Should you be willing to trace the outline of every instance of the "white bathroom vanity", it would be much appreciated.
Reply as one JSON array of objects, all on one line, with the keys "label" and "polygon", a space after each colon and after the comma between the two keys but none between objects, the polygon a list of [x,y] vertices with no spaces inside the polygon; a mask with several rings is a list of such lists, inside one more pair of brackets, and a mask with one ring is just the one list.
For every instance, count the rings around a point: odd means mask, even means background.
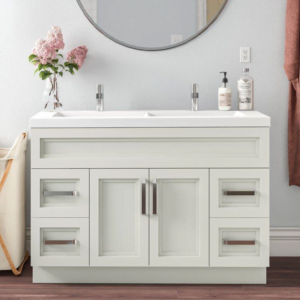
[{"label": "white bathroom vanity", "polygon": [[30,119],[31,138],[31,250],[34,282],[41,283],[222,283],[230,284],[241,283],[266,283],[266,269],[269,265],[269,141],[270,118],[256,111],[243,112],[201,111],[131,111],[123,112],[64,111],[53,113],[41,112]]}]

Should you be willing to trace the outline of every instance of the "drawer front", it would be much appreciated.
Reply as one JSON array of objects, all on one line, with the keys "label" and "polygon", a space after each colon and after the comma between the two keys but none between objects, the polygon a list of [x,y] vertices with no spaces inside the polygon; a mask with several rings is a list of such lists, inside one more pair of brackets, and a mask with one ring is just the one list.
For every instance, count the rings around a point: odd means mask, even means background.
[{"label": "drawer front", "polygon": [[89,218],[76,218],[72,219],[68,218],[61,218],[57,219],[53,218],[45,218],[41,219],[35,218],[30,221],[32,222],[31,237],[32,244],[31,253],[31,260],[32,266],[89,266]]},{"label": "drawer front", "polygon": [[249,169],[245,170],[239,169],[214,169],[210,171],[210,216],[213,217],[269,217],[269,169]]},{"label": "drawer front", "polygon": [[215,218],[210,220],[210,266],[217,267],[264,267],[269,266],[269,219],[267,218],[239,219],[241,218],[231,219],[219,219]]},{"label": "drawer front", "polygon": [[89,217],[89,170],[71,169],[49,169],[45,170],[37,169],[31,169],[31,195],[32,217]]},{"label": "drawer front", "polygon": [[32,129],[32,168],[39,168],[200,168],[265,167],[269,167],[269,128],[96,128],[68,129]]}]

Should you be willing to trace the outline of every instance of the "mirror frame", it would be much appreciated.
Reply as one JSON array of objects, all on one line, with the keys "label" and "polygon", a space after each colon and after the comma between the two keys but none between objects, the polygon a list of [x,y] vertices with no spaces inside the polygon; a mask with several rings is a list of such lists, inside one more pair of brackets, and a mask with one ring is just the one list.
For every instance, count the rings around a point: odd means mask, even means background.
[{"label": "mirror frame", "polygon": [[121,45],[132,49],[146,51],[158,51],[171,49],[180,46],[189,42],[197,37],[209,28],[212,23],[217,19],[222,12],[226,5],[228,1],[229,0],[224,0],[224,2],[218,13],[215,16],[208,24],[196,33],[187,39],[179,43],[172,45],[164,47],[156,47],[152,48],[140,47],[128,44],[117,39],[112,36],[99,27],[91,18],[84,8],[80,0],[76,0],[80,8],[86,17],[93,26],[100,32],[105,36],[111,40]]}]

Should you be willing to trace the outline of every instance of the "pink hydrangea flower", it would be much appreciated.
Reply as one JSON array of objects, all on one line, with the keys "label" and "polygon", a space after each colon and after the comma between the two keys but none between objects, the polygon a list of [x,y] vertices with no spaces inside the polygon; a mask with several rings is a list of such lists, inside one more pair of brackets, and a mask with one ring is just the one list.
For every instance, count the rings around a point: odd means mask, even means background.
[{"label": "pink hydrangea flower", "polygon": [[80,69],[83,64],[87,54],[88,50],[86,46],[80,46],[76,48],[67,53],[67,61],[72,63],[76,63]]},{"label": "pink hydrangea flower", "polygon": [[64,49],[65,43],[64,45],[63,36],[60,27],[56,26],[53,26],[48,32],[46,40],[54,50],[60,50]]},{"label": "pink hydrangea flower", "polygon": [[51,44],[49,44],[46,40],[38,39],[35,44],[35,48],[33,50],[33,54],[35,54],[38,58],[41,64],[46,64],[50,61],[49,60],[55,59],[56,55],[55,49],[53,48]]}]

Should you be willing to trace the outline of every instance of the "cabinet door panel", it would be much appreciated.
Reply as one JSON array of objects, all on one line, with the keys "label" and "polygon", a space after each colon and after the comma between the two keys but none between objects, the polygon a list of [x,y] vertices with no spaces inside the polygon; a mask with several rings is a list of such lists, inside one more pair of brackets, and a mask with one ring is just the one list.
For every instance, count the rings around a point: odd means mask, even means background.
[{"label": "cabinet door panel", "polygon": [[208,266],[208,174],[208,170],[186,170],[188,169],[175,170],[158,169],[156,170],[150,170],[151,193],[150,200],[152,198],[150,220],[150,265],[155,266]]},{"label": "cabinet door panel", "polygon": [[91,265],[98,266],[143,266],[148,265],[148,221],[147,208],[142,215],[142,201],[145,201],[144,205],[147,206],[147,190],[146,186],[142,190],[142,184],[146,185],[146,181],[148,177],[148,170],[104,170],[91,170],[91,208],[90,215],[91,220],[90,224],[91,236]]}]

